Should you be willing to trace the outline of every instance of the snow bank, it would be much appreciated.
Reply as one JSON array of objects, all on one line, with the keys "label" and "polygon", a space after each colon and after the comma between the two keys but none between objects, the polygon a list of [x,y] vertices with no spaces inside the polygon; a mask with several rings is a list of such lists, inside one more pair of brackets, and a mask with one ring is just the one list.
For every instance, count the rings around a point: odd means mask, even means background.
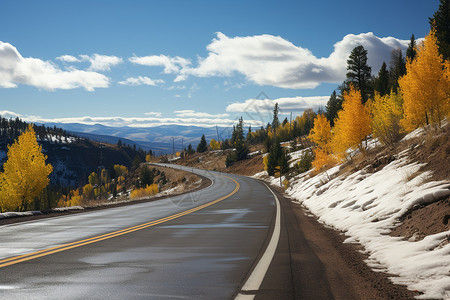
[{"label": "snow bank", "polygon": [[[394,283],[407,285],[409,289],[423,292],[417,298],[422,299],[435,298],[450,299],[450,231],[443,232],[428,236],[420,241],[406,241],[401,238],[388,236],[392,228],[398,225],[398,219],[414,206],[420,204],[428,203],[445,196],[450,195],[450,184],[446,182],[423,182],[431,174],[417,172],[422,165],[415,163],[408,163],[406,156],[394,161],[376,173],[369,173],[362,170],[347,176],[337,176],[339,166],[329,170],[312,178],[308,178],[306,173],[302,174],[291,180],[291,187],[285,192],[303,205],[319,218],[320,222],[342,231],[348,236],[346,242],[353,243],[358,243],[364,246],[369,258],[366,263],[375,270],[386,272],[396,276],[391,278]],[[279,185],[279,178],[265,178],[272,183]],[[265,171],[254,176],[260,178],[265,176]]]},{"label": "snow bank", "polygon": [[28,211],[26,212],[10,212],[0,213],[0,219],[16,217],[28,216],[39,215],[43,213],[40,211]]}]

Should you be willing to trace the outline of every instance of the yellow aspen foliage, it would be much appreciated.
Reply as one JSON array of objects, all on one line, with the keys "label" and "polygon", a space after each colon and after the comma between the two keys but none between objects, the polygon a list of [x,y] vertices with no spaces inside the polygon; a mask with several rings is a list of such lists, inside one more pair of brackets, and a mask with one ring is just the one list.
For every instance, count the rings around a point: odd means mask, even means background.
[{"label": "yellow aspen foliage", "polygon": [[389,147],[393,147],[394,143],[398,141],[400,137],[401,126],[400,125],[400,121],[403,117],[402,99],[400,95],[391,91],[390,95],[380,96],[379,93],[375,93],[374,99],[368,102],[368,104],[372,118],[371,124],[372,128],[373,136],[379,140],[380,142]]},{"label": "yellow aspen foliage", "polygon": [[319,114],[314,120],[314,127],[312,128],[308,137],[314,142],[321,148],[323,149],[327,148],[332,137],[331,130],[330,122],[327,119],[323,114]]},{"label": "yellow aspen foliage", "polygon": [[125,176],[128,172],[128,168],[125,166],[116,164],[116,165],[113,166],[116,176],[117,177]]},{"label": "yellow aspen foliage", "polygon": [[334,156],[324,149],[318,147],[314,149],[314,155],[315,157],[313,162],[312,163],[312,167],[319,172],[323,170],[333,166],[336,162],[336,160]]},{"label": "yellow aspen foliage", "polygon": [[267,171],[268,169],[268,157],[270,156],[266,155],[263,157],[264,170]]},{"label": "yellow aspen foliage", "polygon": [[144,188],[134,189],[130,194],[130,198],[131,200],[140,199],[144,198],[149,197],[158,193],[159,192],[158,185],[156,184],[153,184],[149,185]]},{"label": "yellow aspen foliage", "polygon": [[405,75],[399,79],[399,84],[404,100],[404,118],[401,123],[406,130],[412,130],[420,126],[431,124],[436,124],[440,125],[441,120],[448,114],[450,109],[449,98],[448,63],[444,63],[442,56],[438,51],[438,47],[434,29],[433,28],[425,38],[423,43],[419,46],[416,58],[412,61],[408,60],[406,66],[407,71]]},{"label": "yellow aspen foliage", "polygon": [[314,126],[311,131],[308,137],[318,145],[314,150],[314,160],[311,165],[319,172],[323,170],[332,166],[335,162],[334,156],[331,153],[331,148],[330,146],[332,138],[331,128],[330,123],[324,115],[322,114],[316,116],[314,120]]},{"label": "yellow aspen foliage", "polygon": [[344,155],[347,149],[352,148],[356,149],[357,148],[364,153],[366,149],[363,142],[371,132],[370,117],[368,109],[361,103],[361,92],[350,85],[350,91],[342,93],[344,100],[342,106],[342,110],[338,112],[338,116],[335,121],[334,132],[331,143],[333,153]]},{"label": "yellow aspen foliage", "polygon": [[94,191],[93,191],[94,189],[92,185],[90,184],[85,184],[87,185],[83,186],[83,195],[85,199],[92,199],[94,196]]},{"label": "yellow aspen foliage", "polygon": [[149,154],[147,154],[145,159],[147,163],[148,162],[151,162],[152,158],[153,157]]},{"label": "yellow aspen foliage", "polygon": [[24,211],[49,183],[49,176],[53,169],[51,165],[45,163],[46,157],[42,152],[42,148],[37,142],[35,132],[31,124],[28,129],[18,137],[18,138],[12,145],[8,147],[7,160],[4,165],[4,171],[0,175],[0,211],[12,210],[15,211]]},{"label": "yellow aspen foliage", "polygon": [[221,145],[219,144],[221,143],[212,138],[210,141],[210,145],[211,149],[216,150],[220,150]]},{"label": "yellow aspen foliage", "polygon": [[94,186],[99,184],[99,179],[97,173],[93,172],[88,176],[88,180],[91,185]]},{"label": "yellow aspen foliage", "polygon": [[445,106],[447,107],[446,112],[447,110],[446,117],[447,115],[447,120],[450,119],[450,60],[446,60],[445,63],[444,71],[444,75],[446,83],[446,87],[447,87],[445,91],[446,95],[446,100]]}]

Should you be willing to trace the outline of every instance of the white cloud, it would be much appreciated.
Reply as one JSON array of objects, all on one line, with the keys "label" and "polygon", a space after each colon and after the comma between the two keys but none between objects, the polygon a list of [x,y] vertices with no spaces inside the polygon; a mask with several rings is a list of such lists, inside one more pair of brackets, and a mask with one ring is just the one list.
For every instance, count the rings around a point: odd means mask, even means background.
[{"label": "white cloud", "polygon": [[160,112],[148,112],[144,114],[150,116],[161,117],[162,115],[162,113]]},{"label": "white cloud", "polygon": [[112,67],[117,65],[123,62],[122,58],[115,56],[109,56],[105,55],[93,54],[92,56],[80,55],[83,59],[85,59],[91,63],[89,64],[91,64],[89,68],[90,70],[101,71],[109,71]]},{"label": "white cloud", "polygon": [[140,57],[134,56],[128,59],[131,63],[147,66],[160,66],[164,67],[164,73],[168,74],[181,72],[179,71],[192,63],[189,60],[178,56],[174,57],[163,55],[154,55],[150,56],[146,56]]},{"label": "white cloud", "polygon": [[63,89],[72,89],[81,87],[91,92],[96,88],[105,88],[109,86],[109,78],[102,74],[90,71],[84,71],[73,68],[69,68],[64,71],[60,69],[53,62],[45,61],[35,58],[23,58],[16,48],[8,43],[0,42],[0,87],[7,88],[14,88],[21,84],[29,85],[48,90]]},{"label": "white cloud", "polygon": [[62,61],[71,63],[76,62],[81,62],[82,60],[71,55],[63,55],[58,57],[55,59]]},{"label": "white cloud", "polygon": [[175,114],[179,117],[186,117],[205,118],[222,118],[229,117],[229,114],[225,113],[221,114],[212,114],[201,112],[197,112],[193,110],[180,110],[178,111],[174,111]]},{"label": "white cloud", "polygon": [[98,71],[110,71],[111,67],[115,66],[121,63],[123,63],[123,59],[119,57],[115,56],[102,55],[98,54],[94,54],[90,56],[88,55],[79,55],[78,59],[76,56],[68,55],[63,55],[56,58],[56,59],[61,61],[70,63],[79,62],[90,62],[89,70]]},{"label": "white cloud", "polygon": [[279,104],[280,113],[301,112],[309,108],[316,110],[320,107],[324,108],[326,104],[329,99],[329,96],[313,96],[311,97],[289,97],[274,99],[266,99],[262,100],[258,99],[248,99],[243,102],[239,102],[233,103],[227,106],[226,111],[229,112],[246,112],[267,114],[268,113],[272,113],[276,102]]},{"label": "white cloud", "polygon": [[144,76],[139,76],[137,77],[130,77],[123,81],[118,82],[118,84],[132,86],[147,85],[151,86],[155,86],[160,83],[164,83],[164,80],[160,79],[158,79],[154,80],[148,77]]},{"label": "white cloud", "polygon": [[[155,116],[156,117],[122,117],[118,116],[112,117],[93,117],[89,116],[65,118],[44,118],[37,116],[22,115],[12,112],[6,111],[9,115],[4,114],[8,117],[18,117],[25,121],[40,123],[77,123],[89,125],[101,124],[106,126],[119,127],[125,126],[134,127],[152,127],[164,125],[182,125],[191,126],[212,127],[216,125],[221,126],[231,126],[237,124],[237,119],[225,118],[201,117],[175,117],[171,118],[169,117],[163,118]],[[259,126],[263,125],[263,122],[255,120],[245,120],[245,125]],[[2,115],[2,111],[0,111],[0,115]]]},{"label": "white cloud", "polygon": [[338,83],[345,79],[347,60],[352,49],[359,45],[363,45],[368,52],[368,63],[372,68],[374,75],[379,69],[383,61],[389,62],[392,49],[399,48],[405,50],[409,42],[408,40],[401,40],[391,37],[382,38],[376,37],[373,33],[349,34],[334,45],[334,50],[329,57],[317,58],[310,50],[295,45],[279,36],[263,35],[231,38],[219,32],[216,38],[207,46],[208,56],[204,58],[200,58],[197,67],[186,66],[180,69],[175,81],[183,81],[189,76],[205,77],[218,76],[232,76],[237,73],[244,75],[248,81],[261,85],[266,85],[287,88],[299,89],[314,88],[323,82]]}]

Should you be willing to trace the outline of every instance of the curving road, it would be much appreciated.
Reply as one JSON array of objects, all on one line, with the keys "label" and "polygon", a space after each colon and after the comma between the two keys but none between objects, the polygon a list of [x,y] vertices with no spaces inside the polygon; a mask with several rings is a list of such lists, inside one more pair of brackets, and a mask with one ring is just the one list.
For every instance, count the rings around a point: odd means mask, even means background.
[{"label": "curving road", "polygon": [[[66,216],[0,226],[0,299],[33,299],[37,298],[58,299],[164,299],[168,298],[215,299],[230,299],[237,295],[248,283],[250,275],[262,256],[267,244],[277,247],[278,240],[272,241],[272,229],[277,211],[275,197],[264,184],[246,177],[173,166],[185,169],[210,178],[214,184],[203,190],[162,200]],[[249,296],[244,292],[237,297],[245,298]]]}]

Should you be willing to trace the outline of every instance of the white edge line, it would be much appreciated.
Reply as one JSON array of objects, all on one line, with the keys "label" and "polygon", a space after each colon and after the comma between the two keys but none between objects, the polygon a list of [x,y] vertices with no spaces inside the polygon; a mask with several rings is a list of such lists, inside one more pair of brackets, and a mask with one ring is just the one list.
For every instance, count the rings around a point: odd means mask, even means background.
[{"label": "white edge line", "polygon": [[[267,247],[265,252],[254,269],[241,289],[241,291],[254,291],[258,290],[266,274],[274,255],[279,241],[281,224],[280,217],[280,206],[279,201],[277,197],[265,182],[264,184],[273,195],[275,199],[276,203],[276,217],[274,230],[270,241]],[[245,294],[239,293],[234,300],[253,299],[255,295],[249,294]]]}]

